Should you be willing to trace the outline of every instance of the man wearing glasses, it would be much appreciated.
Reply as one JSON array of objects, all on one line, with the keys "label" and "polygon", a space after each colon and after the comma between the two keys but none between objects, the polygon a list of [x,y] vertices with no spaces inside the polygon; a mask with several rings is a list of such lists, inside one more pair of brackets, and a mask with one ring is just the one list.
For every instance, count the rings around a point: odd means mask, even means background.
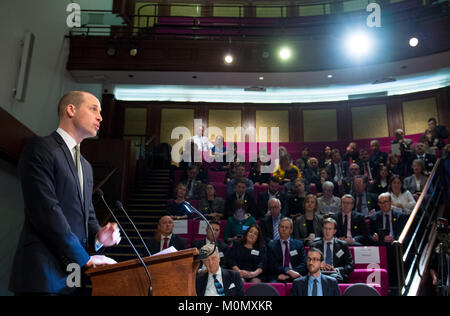
[{"label": "man wearing glasses", "polygon": [[334,278],[321,274],[321,267],[324,263],[323,253],[318,249],[313,247],[309,249],[306,260],[308,275],[297,279],[293,283],[290,295],[293,296],[340,296],[340,293],[337,281]]}]

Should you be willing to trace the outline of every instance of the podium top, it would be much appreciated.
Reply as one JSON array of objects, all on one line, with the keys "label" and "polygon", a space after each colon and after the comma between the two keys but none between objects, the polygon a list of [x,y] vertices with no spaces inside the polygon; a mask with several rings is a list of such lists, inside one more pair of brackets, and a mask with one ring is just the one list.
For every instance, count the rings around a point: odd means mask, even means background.
[{"label": "podium top", "polygon": [[[196,256],[200,253],[197,248],[191,248],[189,249],[183,250],[172,253],[167,254],[157,255],[142,258],[145,264],[148,265],[156,264],[170,261],[174,261]],[[116,271],[130,269],[139,267],[143,266],[139,259],[134,259],[115,264],[99,267],[87,269],[86,274],[89,276],[93,276],[101,274],[114,272]]]}]

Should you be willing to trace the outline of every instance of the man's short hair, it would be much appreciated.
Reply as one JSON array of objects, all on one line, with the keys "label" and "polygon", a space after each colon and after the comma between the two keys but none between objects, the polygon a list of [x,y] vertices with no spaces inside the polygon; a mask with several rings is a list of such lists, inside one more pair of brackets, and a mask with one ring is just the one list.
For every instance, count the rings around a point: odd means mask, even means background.
[{"label": "man's short hair", "polygon": [[328,188],[332,190],[334,190],[334,184],[330,181],[325,181],[322,186],[323,189]]},{"label": "man's short hair", "polygon": [[279,199],[275,198],[271,198],[270,200],[269,198],[268,205],[270,205],[270,201],[274,200],[274,202],[275,200],[281,209],[281,201]]},{"label": "man's short hair", "polygon": [[315,252],[320,254],[320,260],[321,262],[325,260],[324,259],[323,253],[320,249],[313,247],[312,247],[308,250],[308,254],[310,252]]},{"label": "man's short hair", "polygon": [[326,226],[324,225],[328,223],[329,223],[333,224],[335,229],[337,229],[337,224],[336,220],[332,219],[334,218],[328,217],[326,218],[324,218],[322,222],[322,227]]},{"label": "man's short hair", "polygon": [[354,198],[351,194],[346,194],[342,196],[341,201],[345,198],[350,198],[354,204],[355,199]]},{"label": "man's short hair", "polygon": [[235,186],[237,186],[239,184],[244,184],[247,188],[247,184],[246,179],[242,178],[240,178],[235,181]]},{"label": "man's short hair", "polygon": [[271,182],[278,183],[280,182],[279,178],[275,176],[271,176],[269,181]]},{"label": "man's short hair", "polygon": [[66,108],[69,104],[73,104],[75,107],[79,107],[83,102],[87,93],[86,92],[78,91],[71,91],[67,93],[59,100],[57,111],[58,111],[58,117],[62,117]]},{"label": "man's short hair", "polygon": [[292,219],[288,217],[285,217],[281,219],[279,223],[279,227],[283,221],[286,221],[290,223],[292,230],[293,228],[293,221]]},{"label": "man's short hair", "polygon": [[380,200],[380,198],[384,197],[388,197],[391,202],[392,200],[392,198],[390,193],[389,192],[385,192],[383,193],[378,196],[378,200]]},{"label": "man's short hair", "polygon": [[434,122],[437,126],[437,122],[435,118],[433,117],[431,118],[430,119],[429,117],[428,122],[433,121],[434,121]]},{"label": "man's short hair", "polygon": [[356,175],[355,177],[354,175],[354,180],[359,179],[363,179],[364,184],[367,184],[368,180],[368,178],[364,175]]}]

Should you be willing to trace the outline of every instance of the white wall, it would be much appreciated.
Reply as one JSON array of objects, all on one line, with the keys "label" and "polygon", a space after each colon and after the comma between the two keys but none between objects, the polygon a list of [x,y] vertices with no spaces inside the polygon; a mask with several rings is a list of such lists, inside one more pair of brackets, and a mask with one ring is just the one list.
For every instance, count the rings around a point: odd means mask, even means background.
[{"label": "white wall", "polygon": [[[67,13],[66,8],[70,0],[21,0],[7,1],[1,0],[0,5],[0,106],[38,135],[47,135],[57,128],[57,121],[56,109],[58,101],[63,94],[70,90],[81,90],[88,91],[100,98],[102,93],[102,85],[82,84],[74,82],[70,75],[66,70],[66,66],[69,50],[69,41],[63,37],[69,33],[66,24]],[[18,238],[23,222],[23,199],[21,193],[20,183],[17,177],[15,167],[8,163],[0,160],[0,295],[11,294],[7,290],[12,259],[17,245]],[[35,38],[34,47],[29,74],[25,102],[17,102],[13,97],[12,91],[16,84],[21,52],[20,42],[23,38],[26,31],[34,32]],[[113,0],[92,1],[86,0],[77,1],[83,9],[111,9]],[[0,127],[0,133],[9,133]]]}]

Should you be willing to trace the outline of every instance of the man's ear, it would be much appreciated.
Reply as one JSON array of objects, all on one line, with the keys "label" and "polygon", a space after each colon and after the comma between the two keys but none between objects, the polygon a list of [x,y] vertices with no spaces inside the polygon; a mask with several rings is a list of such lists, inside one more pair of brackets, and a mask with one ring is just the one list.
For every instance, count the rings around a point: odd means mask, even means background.
[{"label": "man's ear", "polygon": [[75,105],[71,104],[68,104],[66,107],[66,114],[67,114],[69,118],[73,118],[75,114],[76,110],[76,109]]}]

